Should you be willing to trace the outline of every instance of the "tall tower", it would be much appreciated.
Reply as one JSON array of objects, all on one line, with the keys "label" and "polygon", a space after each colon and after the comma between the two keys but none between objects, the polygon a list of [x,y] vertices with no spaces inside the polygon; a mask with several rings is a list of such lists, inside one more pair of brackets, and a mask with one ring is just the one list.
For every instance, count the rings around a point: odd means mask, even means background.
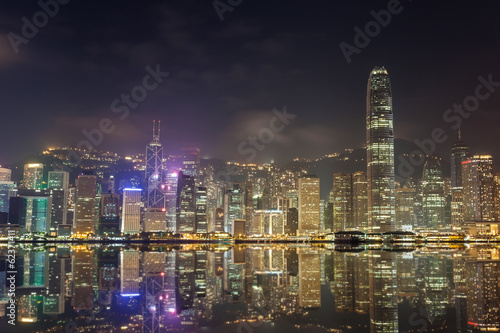
[{"label": "tall tower", "polygon": [[160,142],[160,120],[156,127],[156,121],[153,121],[153,140],[146,148],[146,172],[145,176],[147,184],[147,208],[164,208],[164,195],[162,189],[162,179],[163,169],[162,165],[163,153],[163,148]]},{"label": "tall tower", "polygon": [[320,179],[314,175],[304,175],[299,180],[299,209],[298,232],[300,235],[304,235],[320,232]]},{"label": "tall tower", "polygon": [[435,228],[441,229],[444,225],[444,210],[445,206],[444,185],[440,163],[436,158],[429,158],[426,162],[424,166],[422,181],[422,191],[424,223],[424,227],[436,229]]},{"label": "tall tower", "polygon": [[368,199],[368,213],[369,229],[373,232],[385,232],[395,230],[395,205],[394,182],[395,178],[394,171],[394,144],[392,98],[390,79],[385,67],[375,67],[370,74],[367,87],[367,107],[366,122],[367,144],[367,177]]},{"label": "tall tower", "polygon": [[75,233],[80,237],[86,237],[90,234],[95,234],[95,227],[96,217],[95,213],[96,191],[97,180],[96,176],[90,175],[81,175],[78,177],[77,188],[76,215]]},{"label": "tall tower", "polygon": [[451,150],[451,174],[452,188],[462,188],[463,184],[462,183],[462,162],[467,160],[470,156],[469,148],[461,138],[461,131],[459,128],[459,134],[458,141],[454,145]]}]

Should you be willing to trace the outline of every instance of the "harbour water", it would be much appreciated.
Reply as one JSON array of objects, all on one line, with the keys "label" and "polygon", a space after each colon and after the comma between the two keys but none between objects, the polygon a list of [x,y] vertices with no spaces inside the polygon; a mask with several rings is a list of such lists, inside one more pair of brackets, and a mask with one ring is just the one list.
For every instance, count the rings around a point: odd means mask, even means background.
[{"label": "harbour water", "polygon": [[[418,247],[362,246],[356,247],[325,244],[303,245],[255,244],[242,246],[189,244],[174,246],[138,246],[118,244],[102,245],[47,244],[43,246],[16,245],[14,257],[8,256],[6,247],[1,249],[0,276],[7,283],[0,291],[0,332],[7,332],[300,332],[473,332],[500,330],[500,247],[459,245]],[[11,299],[15,300],[14,313],[9,308]]]}]

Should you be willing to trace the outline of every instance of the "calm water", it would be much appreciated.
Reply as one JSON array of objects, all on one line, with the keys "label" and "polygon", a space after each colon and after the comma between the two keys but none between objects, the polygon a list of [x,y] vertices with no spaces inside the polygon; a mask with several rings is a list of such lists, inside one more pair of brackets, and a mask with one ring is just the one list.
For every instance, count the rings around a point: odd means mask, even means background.
[{"label": "calm water", "polygon": [[[500,249],[493,247],[403,248],[335,248],[328,246],[178,246],[137,247],[131,246],[79,246],[40,247],[20,246],[16,248],[15,276],[16,294],[15,327],[8,324],[8,289],[0,289],[3,303],[0,307],[0,332],[175,332],[179,331],[224,332],[458,332],[474,332],[483,329],[498,330],[500,326]],[[10,275],[5,246],[0,261],[0,276],[3,282]]]}]

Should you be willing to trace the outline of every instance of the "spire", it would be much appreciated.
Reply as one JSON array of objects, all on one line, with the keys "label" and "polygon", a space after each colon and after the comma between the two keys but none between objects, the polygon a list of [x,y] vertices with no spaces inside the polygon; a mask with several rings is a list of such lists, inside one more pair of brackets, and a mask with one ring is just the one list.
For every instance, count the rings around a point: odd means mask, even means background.
[{"label": "spire", "polygon": [[458,136],[458,140],[461,141],[461,128],[459,124]]}]

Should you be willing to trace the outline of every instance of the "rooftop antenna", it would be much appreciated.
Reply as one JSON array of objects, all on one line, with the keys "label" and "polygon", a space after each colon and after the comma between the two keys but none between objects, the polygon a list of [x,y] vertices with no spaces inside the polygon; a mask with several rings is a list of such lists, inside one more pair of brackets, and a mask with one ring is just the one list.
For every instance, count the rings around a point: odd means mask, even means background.
[{"label": "rooftop antenna", "polygon": [[459,124],[458,138],[460,142],[461,140],[461,126]]},{"label": "rooftop antenna", "polygon": [[153,141],[159,141],[160,135],[160,121],[158,121],[158,128],[156,128],[156,122],[157,121],[153,120]]}]

